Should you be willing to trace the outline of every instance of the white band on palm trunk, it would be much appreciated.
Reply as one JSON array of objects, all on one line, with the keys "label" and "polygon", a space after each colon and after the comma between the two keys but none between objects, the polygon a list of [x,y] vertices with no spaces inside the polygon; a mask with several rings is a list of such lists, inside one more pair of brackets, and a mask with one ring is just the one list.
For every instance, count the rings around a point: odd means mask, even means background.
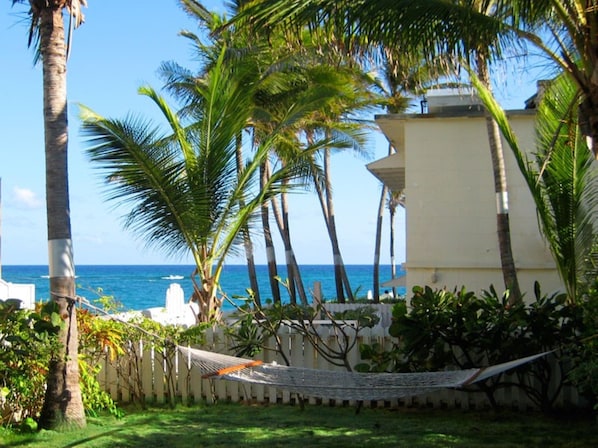
[{"label": "white band on palm trunk", "polygon": [[496,205],[496,209],[498,214],[506,214],[509,212],[508,197],[508,192],[497,192],[496,195],[496,201],[497,201]]},{"label": "white band on palm trunk", "polygon": [[73,277],[75,276],[72,239],[57,239],[48,241],[49,265],[49,277]]}]

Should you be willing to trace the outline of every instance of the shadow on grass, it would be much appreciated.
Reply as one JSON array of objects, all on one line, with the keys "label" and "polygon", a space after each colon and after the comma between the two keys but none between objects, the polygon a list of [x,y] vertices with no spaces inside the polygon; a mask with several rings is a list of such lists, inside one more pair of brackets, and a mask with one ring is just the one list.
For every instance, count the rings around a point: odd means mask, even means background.
[{"label": "shadow on grass", "polygon": [[93,436],[87,437],[77,441],[75,441],[64,446],[64,448],[71,448],[81,446],[89,442],[100,439],[106,437],[110,437],[119,432],[124,431],[121,427],[120,429],[115,429],[107,431],[97,434]]},{"label": "shadow on grass", "polygon": [[556,447],[580,448],[594,445],[596,425],[585,422],[569,423],[529,413],[504,413],[443,411],[391,410],[386,409],[364,410],[358,415],[350,408],[332,408],[321,406],[307,406],[303,412],[298,407],[224,404],[188,407],[180,406],[175,409],[152,408],[144,411],[133,410],[121,420],[105,419],[91,420],[87,429],[69,435],[59,434],[40,434],[38,439],[27,438],[27,442],[18,445],[43,448],[65,447],[124,448],[131,447],[154,448],[160,447],[175,448],[214,448],[235,446],[300,448],[315,447],[359,447],[363,448],[410,447],[467,447],[471,448]]}]

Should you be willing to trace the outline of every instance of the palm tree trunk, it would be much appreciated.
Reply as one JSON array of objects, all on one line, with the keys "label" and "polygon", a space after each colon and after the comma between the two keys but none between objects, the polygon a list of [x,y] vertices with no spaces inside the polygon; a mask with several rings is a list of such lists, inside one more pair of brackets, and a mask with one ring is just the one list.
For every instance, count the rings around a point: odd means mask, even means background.
[{"label": "palm tree trunk", "polygon": [[[508,192],[503,150],[501,137],[498,125],[492,117],[487,114],[486,120],[492,164],[496,197],[497,215],[497,231],[501,264],[505,287],[509,292],[509,303],[514,304],[522,300],[511,244],[508,202]],[[491,89],[488,67],[483,53],[477,52],[477,58],[478,76],[486,88]]]},{"label": "palm tree trunk", "polygon": [[[288,217],[285,221],[284,215],[284,211],[281,213],[278,208],[275,197],[271,201],[273,215],[279,231],[279,233],[282,239],[285,252],[285,261],[287,268],[287,292],[288,292],[291,304],[297,304],[296,289],[296,281],[294,269],[291,259],[292,251],[290,244],[290,235],[288,227]],[[281,203],[282,201],[282,196],[286,194],[281,192]],[[284,210],[284,205],[282,207]]]},{"label": "palm tree trunk", "polygon": [[40,421],[41,427],[54,429],[64,427],[85,427],[86,421],[79,382],[78,355],[78,333],[75,302],[75,280],[71,233],[68,182],[68,161],[67,154],[68,144],[66,82],[66,57],[63,15],[61,7],[43,7],[40,12],[39,32],[40,36],[40,49],[43,66],[44,116],[46,169],[46,195],[50,289],[51,299],[57,304],[59,314],[64,321],[58,335],[60,349],[51,362],[47,376],[47,386]]},{"label": "palm tree trunk", "polygon": [[386,205],[386,200],[388,193],[388,186],[383,185],[379,203],[376,228],[374,261],[373,272],[373,299],[374,303],[379,303],[380,299],[380,281],[379,274],[380,268],[381,242],[384,212]]},{"label": "palm tree trunk", "polygon": [[[249,227],[246,225],[243,230],[243,240],[246,259],[249,279],[254,301],[257,306],[261,308],[261,302],[254,256],[253,244],[251,239],[251,235],[249,231]],[[240,133],[236,139],[236,161],[238,174],[240,174],[244,166],[243,159],[242,136]],[[242,202],[240,206],[242,208],[246,205]]]},{"label": "palm tree trunk", "polygon": [[285,192],[280,195],[282,212],[279,211],[275,200],[272,201],[273,213],[275,217],[278,228],[285,247],[285,258],[287,265],[287,272],[289,280],[289,291],[291,303],[296,303],[298,294],[300,302],[304,305],[308,304],[307,296],[302,279],[299,267],[295,256],[290,234],[288,206],[288,196]]},{"label": "palm tree trunk", "polygon": [[[390,213],[389,222],[390,226],[389,237],[390,260],[391,268],[391,279],[396,278],[396,270],[395,247],[395,224],[396,206],[394,202],[393,205],[390,209]],[[392,288],[393,293],[393,297],[396,297],[396,288],[394,285]]]},{"label": "palm tree trunk", "polygon": [[[269,209],[268,202],[265,202],[261,207],[261,213],[266,253],[270,287],[271,285],[272,298],[275,303],[281,303],[281,298],[279,284],[277,278],[278,276],[275,251],[269,222]],[[269,170],[268,161],[266,161],[265,164],[260,167],[261,181],[262,187],[266,183]]]},{"label": "palm tree trunk", "polygon": [[[220,274],[220,270],[213,276],[211,266],[201,264],[196,262],[196,267],[191,277],[194,290],[192,300],[198,303],[199,311],[197,318],[198,322],[204,323],[220,321],[222,316],[221,307],[222,303],[222,299],[217,297],[218,289],[218,285]],[[195,279],[198,278],[199,282]]]},{"label": "palm tree trunk", "polygon": [[[335,282],[337,294],[337,300],[341,303],[345,303],[345,291],[350,301],[353,301],[352,291],[349,283],[341,253],[336,230],[334,209],[332,189],[330,179],[330,149],[324,149],[324,153],[325,207],[323,205],[322,209],[325,215],[325,219],[332,248],[335,277]],[[320,198],[322,206],[324,198]]]},{"label": "palm tree trunk", "polygon": [[257,306],[261,308],[261,300],[254,255],[254,250],[252,240],[247,228],[243,233],[243,237],[245,253],[249,279],[254,301]]},{"label": "palm tree trunk", "polygon": [[[374,303],[379,303],[380,297],[379,290],[380,292],[380,267],[381,245],[384,212],[387,200],[387,196],[390,192],[387,186],[383,184],[377,216],[375,243],[374,263],[373,272],[373,297]],[[388,155],[392,155],[395,151],[393,146],[389,143],[388,148]]]},{"label": "palm tree trunk", "polygon": [[[594,156],[598,161],[598,80],[597,82],[598,76],[593,76],[590,81],[590,88],[579,107],[579,124],[584,135],[586,136],[588,148],[592,150]],[[598,75],[598,65],[595,65],[594,73]]]}]

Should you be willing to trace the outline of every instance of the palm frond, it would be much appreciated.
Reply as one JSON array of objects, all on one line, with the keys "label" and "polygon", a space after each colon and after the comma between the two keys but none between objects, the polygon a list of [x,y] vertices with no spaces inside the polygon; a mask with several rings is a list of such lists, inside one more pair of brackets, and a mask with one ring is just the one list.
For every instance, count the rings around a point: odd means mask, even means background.
[{"label": "palm frond", "polygon": [[535,164],[530,161],[520,147],[503,110],[472,73],[472,80],[488,110],[498,123],[505,138],[511,148],[534,199],[542,232],[548,242],[558,270],[567,290],[569,300],[575,301],[579,285],[583,278],[583,271],[594,242],[594,225],[596,221],[598,185],[596,177],[593,156],[579,130],[577,113],[579,98],[577,87],[565,76],[558,77],[546,92],[539,109],[537,121],[538,135]]}]

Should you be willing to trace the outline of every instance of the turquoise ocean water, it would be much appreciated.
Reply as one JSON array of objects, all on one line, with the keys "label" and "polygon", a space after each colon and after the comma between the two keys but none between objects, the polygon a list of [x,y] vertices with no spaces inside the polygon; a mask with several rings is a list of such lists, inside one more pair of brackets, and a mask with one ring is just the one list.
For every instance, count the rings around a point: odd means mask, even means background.
[{"label": "turquoise ocean water", "polygon": [[[139,310],[154,307],[164,306],[167,289],[171,283],[179,283],[183,289],[187,301],[192,291],[192,284],[189,277],[193,270],[193,266],[177,265],[81,265],[76,267],[77,283],[77,294],[91,301],[98,297],[97,291],[100,287],[104,294],[113,296],[124,305],[125,310]],[[34,284],[36,288],[36,300],[46,300],[49,296],[48,271],[46,266],[7,265],[2,267],[2,279],[9,282]],[[315,281],[321,281],[324,299],[335,299],[334,274],[333,265],[303,265],[300,270],[307,290],[312,290]],[[229,297],[244,296],[249,284],[246,265],[226,265],[221,280],[222,289]],[[346,268],[353,291],[357,291],[358,297],[365,297],[368,290],[372,289],[373,267],[369,265],[347,265]],[[262,302],[271,297],[266,265],[257,266],[260,290]],[[391,278],[390,266],[380,266],[381,283]],[[279,266],[279,277],[286,279],[286,269]],[[405,294],[405,288],[398,288],[397,294]],[[231,305],[225,305],[225,309],[231,307]]]}]

